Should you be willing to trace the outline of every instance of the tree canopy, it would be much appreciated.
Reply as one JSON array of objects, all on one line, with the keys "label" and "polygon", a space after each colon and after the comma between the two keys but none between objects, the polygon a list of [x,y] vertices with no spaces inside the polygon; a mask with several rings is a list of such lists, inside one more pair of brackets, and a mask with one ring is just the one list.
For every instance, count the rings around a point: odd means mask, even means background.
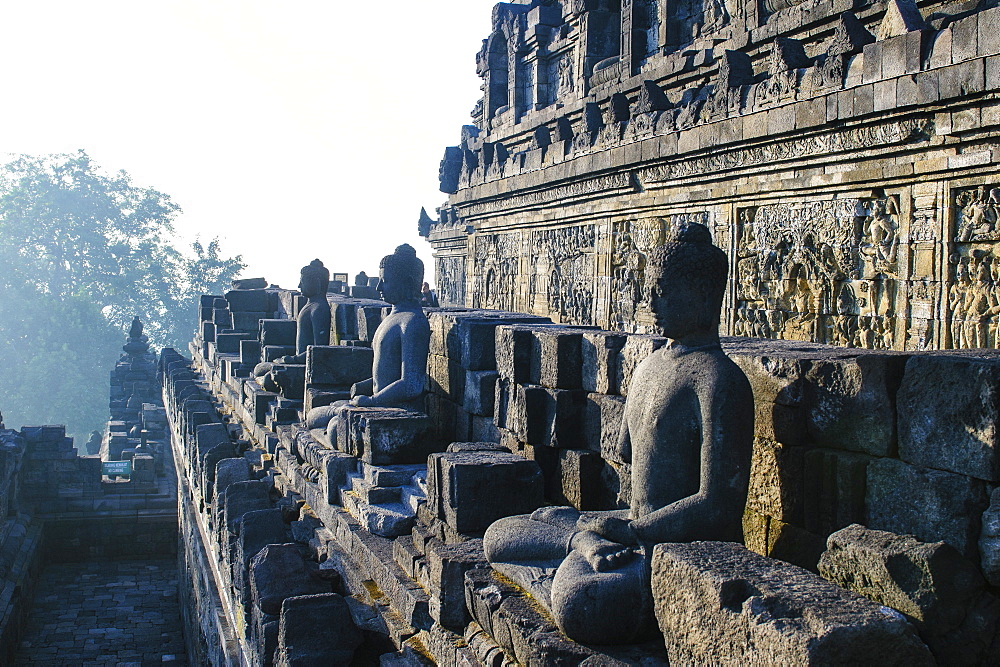
[{"label": "tree canopy", "polygon": [[203,244],[200,240],[182,250],[175,245],[173,222],[181,208],[167,195],[152,188],[136,186],[124,170],[111,175],[101,170],[83,150],[73,154],[19,157],[0,167],[0,408],[9,427],[26,423],[66,423],[77,439],[92,430],[99,430],[108,417],[108,375],[117,358],[131,319],[138,314],[154,347],[173,346],[183,353],[193,333],[199,294],[223,292],[244,266],[240,257],[223,257],[217,238]]}]

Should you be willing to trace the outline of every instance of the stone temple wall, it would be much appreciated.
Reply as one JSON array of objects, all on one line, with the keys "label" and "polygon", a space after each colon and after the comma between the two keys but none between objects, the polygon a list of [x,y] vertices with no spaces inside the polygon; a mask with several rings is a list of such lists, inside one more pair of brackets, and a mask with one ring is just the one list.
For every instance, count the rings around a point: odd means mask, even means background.
[{"label": "stone temple wall", "polygon": [[511,310],[548,316],[558,322],[650,334],[652,321],[643,301],[644,258],[677,224],[703,222],[730,259],[730,281],[722,329],[731,335],[808,341],[872,349],[912,350],[998,347],[1000,204],[997,140],[1000,123],[1000,10],[989,3],[824,0],[673,2],[662,0],[527,0],[496,5],[491,32],[476,60],[485,91],[457,147],[448,148],[440,168],[442,190],[451,194],[436,220],[421,218],[421,231],[434,247],[436,280],[442,304]]},{"label": "stone temple wall", "polygon": [[[977,663],[1000,647],[1000,457],[995,429],[1000,357],[987,351],[900,352],[842,348],[813,343],[726,337],[723,348],[746,373],[753,388],[756,417],[750,492],[744,511],[744,543],[732,574],[712,570],[742,545],[713,546],[659,545],[653,587],[665,636],[627,647],[584,646],[568,640],[522,590],[491,572],[483,551],[483,531],[494,519],[551,504],[594,510],[625,507],[630,498],[630,466],[617,438],[633,372],[640,361],[666,343],[661,337],[554,323],[509,311],[456,308],[427,309],[431,333],[425,413],[357,407],[345,415],[335,448],[301,422],[306,402],[334,397],[369,368],[354,368],[384,313],[381,306],[329,295],[333,319],[356,318],[339,345],[311,347],[304,367],[275,365],[276,390],[264,391],[250,372],[284,319],[265,319],[236,346],[219,330],[212,342],[196,336],[190,362],[175,354],[163,360],[165,398],[181,486],[181,523],[193,653],[220,663],[278,664],[352,650],[355,660],[391,660],[403,664],[633,664],[738,660],[752,644],[756,659],[781,664],[809,661],[803,653],[741,635],[749,627],[787,637],[804,604],[812,621],[801,646],[820,646],[830,612],[838,628],[861,628],[868,612],[885,621],[891,613],[849,607],[863,602],[794,563],[908,615],[935,656]],[[730,588],[751,584],[766,598],[763,609],[695,595]],[[854,638],[830,649],[841,657],[863,650]],[[230,308],[249,296],[232,292],[226,298]]]}]

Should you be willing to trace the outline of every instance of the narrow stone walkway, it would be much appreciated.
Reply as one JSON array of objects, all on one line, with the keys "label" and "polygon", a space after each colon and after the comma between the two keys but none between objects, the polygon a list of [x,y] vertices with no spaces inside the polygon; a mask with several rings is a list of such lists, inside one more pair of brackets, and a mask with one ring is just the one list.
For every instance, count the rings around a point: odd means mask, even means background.
[{"label": "narrow stone walkway", "polygon": [[176,562],[172,560],[139,560],[54,564],[46,567],[38,584],[26,631],[16,659],[16,665],[185,665],[185,660],[178,592]]}]

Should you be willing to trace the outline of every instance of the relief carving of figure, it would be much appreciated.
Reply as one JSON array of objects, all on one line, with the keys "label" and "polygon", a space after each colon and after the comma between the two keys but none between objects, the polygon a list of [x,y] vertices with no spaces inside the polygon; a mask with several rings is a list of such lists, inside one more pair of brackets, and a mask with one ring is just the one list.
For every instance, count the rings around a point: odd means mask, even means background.
[{"label": "relief carving of figure", "polygon": [[632,473],[631,508],[623,511],[581,513],[572,508],[543,508],[533,514],[500,519],[487,530],[483,544],[491,566],[529,590],[538,602],[549,609],[562,631],[573,639],[587,644],[628,643],[640,636],[650,619],[651,606],[647,557],[653,544],[670,541],[715,540],[741,541],[742,516],[747,496],[753,427],[753,395],[744,373],[721,350],[718,334],[719,317],[726,284],[727,258],[713,243],[705,226],[694,223],[676,231],[668,242],[650,253],[646,273],[646,287],[658,328],[671,341],[645,359],[636,370],[620,433],[620,444],[629,454]]},{"label": "relief carving of figure", "polygon": [[898,246],[898,208],[894,198],[890,197],[885,199],[873,199],[870,205],[870,213],[864,220],[863,237],[861,247],[862,253],[873,260],[876,271],[891,272],[895,270]]},{"label": "relief carving of figure", "polygon": [[956,200],[959,210],[958,230],[955,241],[962,242],[996,240],[1000,239],[1000,229],[998,229],[998,220],[1000,220],[1000,188],[992,188],[987,191],[986,186],[980,186],[974,191],[967,191],[959,194]]},{"label": "relief carving of figure", "polygon": [[966,300],[971,290],[971,281],[969,275],[967,259],[961,258],[956,265],[956,279],[949,289],[948,301],[950,317],[950,329],[953,348],[958,349],[967,348],[964,332],[963,322],[966,309]]}]

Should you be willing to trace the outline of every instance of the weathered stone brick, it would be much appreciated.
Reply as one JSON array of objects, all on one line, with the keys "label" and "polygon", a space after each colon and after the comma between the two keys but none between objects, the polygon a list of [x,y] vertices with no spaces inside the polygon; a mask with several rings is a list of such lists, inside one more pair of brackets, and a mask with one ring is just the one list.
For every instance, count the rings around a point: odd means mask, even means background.
[{"label": "weathered stone brick", "polygon": [[305,381],[310,384],[318,384],[348,387],[353,384],[372,377],[373,350],[371,348],[354,346],[308,346],[306,354]]},{"label": "weathered stone brick", "polygon": [[1000,379],[1000,360],[952,355],[915,356],[908,361],[897,397],[900,459],[915,465],[944,470],[988,481],[1000,481]]},{"label": "weathered stone brick", "polygon": [[945,541],[970,558],[975,558],[981,516],[987,505],[986,487],[982,481],[948,472],[918,467],[893,459],[874,459],[867,468],[865,525],[875,529],[911,535],[928,542]]},{"label": "weathered stone brick", "polygon": [[652,585],[657,617],[671,664],[741,663],[749,653],[765,664],[849,664],[855,662],[901,662],[926,665],[933,664],[932,656],[903,616],[853,593],[844,590],[803,569],[755,554],[739,545],[719,542],[697,542],[689,544],[663,544],[655,546],[652,558]]},{"label": "weathered stone brick", "polygon": [[534,462],[508,452],[494,451],[463,451],[431,454],[428,460],[428,504],[438,517],[459,533],[476,533],[484,531],[495,520],[507,516],[529,513],[543,504],[543,482],[539,466]]}]

